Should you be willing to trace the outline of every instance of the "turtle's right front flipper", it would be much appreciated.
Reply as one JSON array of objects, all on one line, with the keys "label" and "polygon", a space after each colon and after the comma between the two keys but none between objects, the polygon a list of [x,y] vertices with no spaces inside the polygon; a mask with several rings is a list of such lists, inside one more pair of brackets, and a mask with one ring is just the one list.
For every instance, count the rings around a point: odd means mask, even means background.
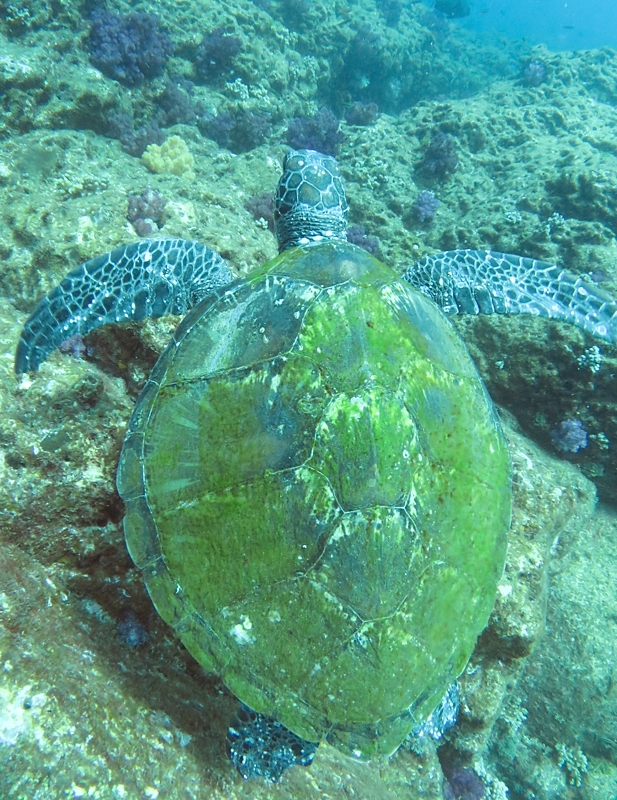
[{"label": "turtle's right front flipper", "polygon": [[50,353],[64,341],[77,334],[84,335],[95,328],[113,322],[159,317],[167,313],[183,314],[210,293],[232,281],[232,275],[225,261],[214,251],[197,242],[175,239],[145,240],[122,247],[86,262],[68,274],[60,284],[40,302],[25,324],[16,350],[15,369],[17,374],[37,370]]},{"label": "turtle's right front flipper", "polygon": [[486,250],[455,250],[428,255],[404,273],[405,279],[436,302],[445,313],[488,314],[527,314],[563,320],[575,325],[608,342],[617,343],[617,301],[594,284],[585,276],[577,276],[550,262]]}]

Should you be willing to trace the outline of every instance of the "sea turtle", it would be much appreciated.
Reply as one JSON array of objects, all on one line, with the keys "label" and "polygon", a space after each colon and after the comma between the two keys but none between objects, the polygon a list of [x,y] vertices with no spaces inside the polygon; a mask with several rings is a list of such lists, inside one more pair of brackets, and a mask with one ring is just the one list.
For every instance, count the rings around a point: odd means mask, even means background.
[{"label": "sea turtle", "polygon": [[245,279],[235,280],[221,256],[199,243],[175,239],[143,240],[91,260],[72,272],[39,304],[25,325],[16,352],[15,372],[34,371],[61,341],[110,322],[188,312],[154,368],[131,417],[119,464],[118,489],[126,505],[125,532],[129,553],[142,572],[154,605],[205,669],[216,672],[243,704],[228,733],[231,756],[242,774],[276,779],[291,762],[310,764],[317,742],[325,740],[357,759],[392,753],[415,726],[426,720],[464,668],[491,611],[504,562],[511,507],[510,459],[496,414],[462,342],[443,313],[530,313],[567,320],[611,342],[617,339],[617,305],[594,286],[547,263],[486,251],[454,251],[428,256],[401,276],[346,239],[347,202],[335,159],[312,151],[289,152],[276,194],[275,223],[280,255]]}]

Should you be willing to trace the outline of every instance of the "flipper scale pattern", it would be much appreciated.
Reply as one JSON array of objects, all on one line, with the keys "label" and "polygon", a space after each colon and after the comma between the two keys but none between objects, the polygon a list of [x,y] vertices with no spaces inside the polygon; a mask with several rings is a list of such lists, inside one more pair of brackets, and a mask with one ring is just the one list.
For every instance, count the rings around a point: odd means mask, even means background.
[{"label": "flipper scale pattern", "polygon": [[589,280],[573,274],[552,263],[488,250],[453,250],[426,256],[406,271],[403,278],[433,299],[445,313],[490,314],[527,314],[563,320],[575,325],[608,342],[617,342],[617,302]]},{"label": "flipper scale pattern", "polygon": [[108,323],[162,316],[167,313],[181,315],[218,288],[231,282],[232,275],[225,261],[213,250],[197,242],[178,239],[145,239],[89,260],[68,274],[59,285],[39,303],[25,324],[16,351],[15,370],[18,374],[37,369],[50,353],[64,341],[77,334],[84,335],[93,329]]}]

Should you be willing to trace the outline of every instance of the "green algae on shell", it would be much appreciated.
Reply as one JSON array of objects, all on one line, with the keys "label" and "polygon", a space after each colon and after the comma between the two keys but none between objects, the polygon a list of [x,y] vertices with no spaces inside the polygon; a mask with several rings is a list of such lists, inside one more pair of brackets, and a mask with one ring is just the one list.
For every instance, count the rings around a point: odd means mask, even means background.
[{"label": "green algae on shell", "polygon": [[503,567],[511,501],[509,454],[491,403],[460,339],[432,303],[359,248],[337,241],[288,250],[246,281],[238,281],[190,311],[152,374],[133,415],[120,464],[118,485],[127,507],[125,530],[129,552],[142,571],[155,606],[203,667],[218,674],[236,696],[255,711],[272,716],[307,741],[327,740],[343,751],[363,758],[392,753],[415,724],[424,720],[464,668],[491,611]]}]

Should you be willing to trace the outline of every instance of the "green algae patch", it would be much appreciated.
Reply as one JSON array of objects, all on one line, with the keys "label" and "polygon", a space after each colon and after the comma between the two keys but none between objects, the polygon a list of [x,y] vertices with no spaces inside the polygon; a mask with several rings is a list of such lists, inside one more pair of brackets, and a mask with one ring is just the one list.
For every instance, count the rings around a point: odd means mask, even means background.
[{"label": "green algae patch", "polygon": [[414,725],[425,719],[465,665],[492,607],[505,556],[505,537],[510,521],[510,461],[496,417],[462,343],[428,300],[400,284],[391,271],[356,247],[339,243],[288,251],[244,284],[239,281],[219,298],[196,308],[180,327],[137,405],[121,463],[119,488],[127,500],[126,534],[129,551],[148,561],[143,574],[154,604],[202,665],[216,672],[239,699],[311,741],[323,739],[362,759],[391,753]]},{"label": "green algae patch", "polygon": [[378,387],[368,385],[349,396],[341,393],[328,405],[316,429],[314,452],[310,463],[327,477],[334,489],[342,507],[346,510],[377,506],[405,506],[409,497],[418,449],[416,425],[399,397]]}]

